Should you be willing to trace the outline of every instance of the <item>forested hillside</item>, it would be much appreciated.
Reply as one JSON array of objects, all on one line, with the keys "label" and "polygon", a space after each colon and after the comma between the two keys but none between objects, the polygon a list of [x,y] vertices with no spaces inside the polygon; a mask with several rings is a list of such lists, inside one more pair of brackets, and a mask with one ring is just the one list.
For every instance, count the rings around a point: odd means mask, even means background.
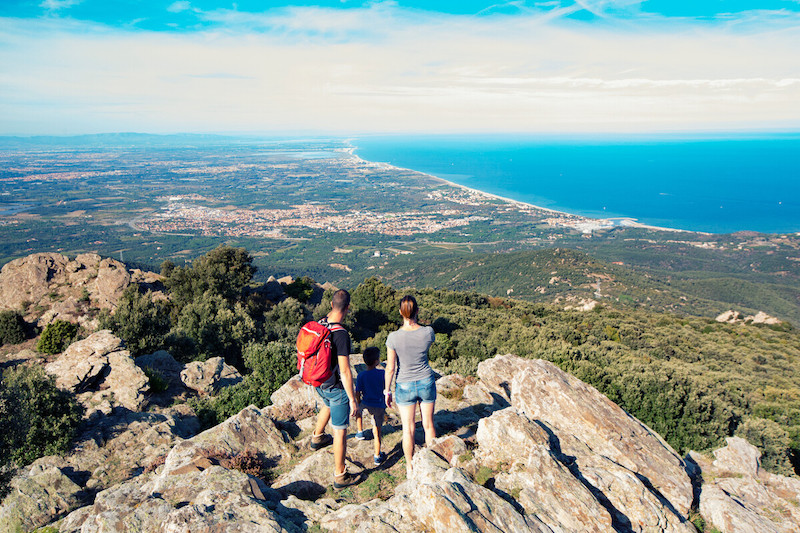
[{"label": "forested hillside", "polygon": [[[731,308],[748,314],[763,311],[794,323],[800,323],[800,289],[790,276],[779,282],[774,276],[730,271],[721,267],[705,271],[702,264],[690,264],[697,271],[657,269],[652,262],[659,254],[649,250],[636,267],[615,264],[599,260],[579,250],[556,248],[496,254],[480,254],[414,263],[413,267],[388,272],[383,276],[392,283],[431,287],[476,291],[494,296],[504,296],[536,302],[551,302],[563,300],[589,298],[624,308],[646,308],[657,311],[667,311],[685,315],[713,317]],[[607,249],[601,246],[591,253],[606,250],[604,256],[611,258]],[[665,250],[664,255],[671,258],[671,252]],[[652,264],[644,265],[645,258]]]}]

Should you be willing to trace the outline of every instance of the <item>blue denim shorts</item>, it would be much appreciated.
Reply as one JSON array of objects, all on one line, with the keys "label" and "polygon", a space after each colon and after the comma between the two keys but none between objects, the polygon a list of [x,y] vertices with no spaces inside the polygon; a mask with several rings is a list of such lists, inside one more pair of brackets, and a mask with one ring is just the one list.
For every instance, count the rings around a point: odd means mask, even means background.
[{"label": "blue denim shorts", "polygon": [[399,405],[405,406],[417,403],[431,403],[435,402],[437,395],[435,379],[433,376],[420,380],[408,382],[400,382],[396,383],[395,396],[395,402]]},{"label": "blue denim shorts", "polygon": [[330,410],[330,418],[331,426],[335,429],[347,429],[349,426],[349,418],[350,412],[349,399],[344,389],[340,387],[324,390],[318,387],[314,387],[317,393],[324,403]]}]

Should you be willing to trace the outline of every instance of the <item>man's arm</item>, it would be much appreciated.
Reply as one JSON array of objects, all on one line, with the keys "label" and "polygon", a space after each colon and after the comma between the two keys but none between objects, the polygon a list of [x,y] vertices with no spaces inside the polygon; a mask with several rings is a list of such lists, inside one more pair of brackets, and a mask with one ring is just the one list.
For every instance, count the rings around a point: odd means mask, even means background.
[{"label": "man's arm", "polygon": [[335,335],[333,340],[337,349],[338,364],[341,378],[344,389],[349,399],[351,414],[355,414],[357,407],[352,371],[349,358],[350,350],[350,340],[349,335],[343,331]]},{"label": "man's arm", "polygon": [[357,407],[356,397],[353,384],[353,380],[349,357],[349,355],[343,356],[339,355],[338,358],[338,363],[342,382],[349,399],[351,413],[355,414]]}]

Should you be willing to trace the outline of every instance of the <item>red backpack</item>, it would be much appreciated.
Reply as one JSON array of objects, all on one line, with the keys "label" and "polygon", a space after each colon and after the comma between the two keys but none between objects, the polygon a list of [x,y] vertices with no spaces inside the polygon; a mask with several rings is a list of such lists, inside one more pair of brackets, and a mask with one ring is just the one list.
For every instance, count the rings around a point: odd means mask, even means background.
[{"label": "red backpack", "polygon": [[310,321],[301,328],[297,338],[297,367],[302,381],[307,384],[318,387],[331,377],[338,362],[334,360],[333,352],[331,344],[331,336],[333,331],[345,331],[341,324],[332,324],[327,326],[315,321]]}]

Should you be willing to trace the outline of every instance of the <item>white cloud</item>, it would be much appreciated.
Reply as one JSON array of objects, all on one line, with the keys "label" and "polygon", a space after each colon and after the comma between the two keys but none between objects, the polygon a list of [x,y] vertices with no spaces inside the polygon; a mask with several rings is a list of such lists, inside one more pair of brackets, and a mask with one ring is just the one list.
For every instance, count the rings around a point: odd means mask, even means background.
[{"label": "white cloud", "polygon": [[43,133],[49,128],[73,131],[220,131],[315,130],[344,132],[367,131],[530,131],[651,130],[800,125],[800,35],[773,21],[761,30],[750,22],[746,32],[726,26],[672,23],[646,27],[634,24],[622,28],[605,23],[602,27],[556,19],[551,12],[536,11],[524,16],[451,16],[403,10],[381,3],[370,8],[341,11],[318,8],[288,8],[259,15],[228,10],[204,14],[218,22],[216,29],[200,33],[123,32],[71,21],[42,21],[36,24],[8,18],[0,23],[0,115],[5,119],[0,133]]},{"label": "white cloud", "polygon": [[52,11],[57,11],[63,9],[69,8],[82,3],[83,0],[44,0],[39,6],[45,9]]},{"label": "white cloud", "polygon": [[191,5],[189,1],[183,0],[179,0],[174,2],[167,7],[167,11],[173,13],[179,13],[191,9]]}]

